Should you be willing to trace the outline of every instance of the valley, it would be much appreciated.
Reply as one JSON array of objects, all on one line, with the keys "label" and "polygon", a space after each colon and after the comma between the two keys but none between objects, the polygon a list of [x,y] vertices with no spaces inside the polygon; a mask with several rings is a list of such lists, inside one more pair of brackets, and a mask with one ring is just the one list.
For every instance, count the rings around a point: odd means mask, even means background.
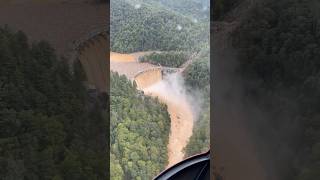
[{"label": "valley", "polygon": [[[209,95],[210,88],[209,83],[209,10],[203,10],[196,15],[196,10],[209,5],[196,0],[189,0],[187,6],[178,8],[175,3],[150,0],[123,0],[117,1],[113,0],[110,5],[111,9],[110,44],[110,58],[111,84],[110,88],[111,110],[111,137],[110,141],[111,169],[116,171],[110,175],[112,179],[151,179],[161,172],[188,157],[208,150],[210,145],[209,138],[209,122],[210,118]],[[195,10],[189,13],[184,10],[189,7]]]},{"label": "valley", "polygon": [[[185,89],[181,89],[185,93],[177,92],[176,91],[168,78],[162,76],[161,67],[149,64],[150,63],[142,63],[138,62],[139,56],[144,55],[151,52],[142,52],[130,54],[122,54],[111,52],[110,55],[110,70],[124,75],[137,83],[137,88],[143,91],[146,95],[159,98],[161,102],[165,103],[167,105],[171,120],[170,127],[170,131],[168,149],[168,163],[167,168],[184,159],[184,154],[183,150],[192,134],[193,122],[194,121],[190,103],[186,98]],[[167,76],[178,76],[182,79],[181,73],[177,73]]]}]

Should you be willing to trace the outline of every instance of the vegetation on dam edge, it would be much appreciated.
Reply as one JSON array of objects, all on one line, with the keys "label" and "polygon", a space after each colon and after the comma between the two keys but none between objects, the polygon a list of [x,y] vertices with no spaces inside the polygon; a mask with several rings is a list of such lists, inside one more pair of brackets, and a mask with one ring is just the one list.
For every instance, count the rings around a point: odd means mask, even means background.
[{"label": "vegetation on dam edge", "polygon": [[167,67],[173,67],[177,68],[179,67],[188,60],[189,56],[189,53],[178,51],[172,51],[168,52],[154,52],[150,54],[139,57],[139,62],[147,62],[155,65],[159,65]]}]

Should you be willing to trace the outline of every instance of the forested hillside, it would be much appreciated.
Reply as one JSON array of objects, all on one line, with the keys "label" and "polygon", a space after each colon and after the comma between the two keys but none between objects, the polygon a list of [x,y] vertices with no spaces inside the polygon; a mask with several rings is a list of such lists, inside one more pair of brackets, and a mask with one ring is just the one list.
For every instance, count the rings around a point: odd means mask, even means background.
[{"label": "forested hillside", "polygon": [[214,3],[213,8],[214,14],[213,19],[216,20],[220,19],[230,11],[242,2],[241,0],[215,0]]},{"label": "forested hillside", "polygon": [[[157,0],[159,1],[155,0],[154,1],[158,2],[169,9],[176,12],[177,13],[179,13],[190,18],[195,22],[196,22],[203,21],[201,22],[207,21],[209,20],[210,10],[210,1],[208,0]],[[146,0],[144,1],[148,1],[150,0]]]},{"label": "forested hillside", "polygon": [[243,80],[247,97],[255,106],[268,114],[269,118],[259,118],[248,120],[250,125],[255,129],[254,134],[258,135],[257,141],[264,143],[259,143],[261,153],[266,150],[274,157],[268,160],[270,161],[280,179],[315,180],[320,178],[320,115],[319,111],[320,105],[320,34],[319,2],[315,1],[285,0],[268,0],[257,6],[250,12],[246,21],[242,22],[239,28],[233,34],[233,43],[239,53],[238,57],[240,65],[238,70]]},{"label": "forested hillside", "polygon": [[173,51],[169,52],[154,52],[150,54],[140,57],[139,61],[142,62],[147,62],[152,64],[164,66],[169,67],[174,67],[178,68],[179,67],[189,59],[190,53],[178,51],[177,52]]},{"label": "forested hillside", "polygon": [[188,144],[185,148],[185,158],[195,154],[207,151],[210,149],[210,89],[210,59],[209,61],[210,52],[209,47],[207,47],[201,50],[195,62],[185,70],[187,71],[184,74],[185,79],[188,90],[194,97],[201,101],[200,106],[200,111],[197,119],[194,123],[193,133],[190,139]]},{"label": "forested hillside", "polygon": [[80,79],[80,69],[76,69],[74,74],[70,74],[70,69],[66,63],[55,55],[55,52],[47,42],[30,43],[23,32],[14,32],[5,27],[0,29],[0,145],[0,162],[1,166],[0,179],[30,179],[34,180],[41,179],[107,179],[107,157],[106,150],[108,141],[106,132],[108,113],[104,111],[103,104],[107,99],[96,96],[89,96]]},{"label": "forested hillside", "polygon": [[128,53],[132,52],[154,50],[162,51],[185,50],[199,50],[198,42],[206,38],[205,34],[202,33],[205,27],[199,23],[195,23],[190,19],[173,12],[162,7],[151,1],[148,3],[142,3],[138,1],[123,0],[115,1],[111,1],[111,30],[110,28],[111,51]]},{"label": "forested hillside", "polygon": [[[129,0],[111,1],[111,51],[126,53],[142,51],[157,51],[154,53],[141,57],[139,62],[147,62],[152,64],[173,67],[179,67],[190,58],[190,54],[199,53],[195,62],[187,69],[183,75],[186,79],[187,86],[190,93],[197,88],[197,92],[202,109],[198,120],[195,124],[192,137],[186,150],[186,156],[193,155],[209,149],[209,99],[209,23],[208,19],[209,15],[208,2],[195,0],[177,1]],[[168,160],[168,151],[167,146],[169,141],[170,123],[170,118],[166,106],[160,103],[155,99],[144,95],[136,89],[136,85],[124,77],[112,72],[111,81],[111,173],[111,179],[151,179],[166,167]]]},{"label": "forested hillside", "polygon": [[135,83],[133,83],[124,76],[120,76],[116,73],[112,73],[110,78],[111,84],[111,115],[110,130],[111,164],[111,179],[122,179],[129,180],[136,179],[147,180],[151,179],[163,170],[166,165],[168,160],[167,149],[170,127],[170,119],[166,105],[162,104],[158,100],[148,96],[144,96],[142,92],[137,90]]}]

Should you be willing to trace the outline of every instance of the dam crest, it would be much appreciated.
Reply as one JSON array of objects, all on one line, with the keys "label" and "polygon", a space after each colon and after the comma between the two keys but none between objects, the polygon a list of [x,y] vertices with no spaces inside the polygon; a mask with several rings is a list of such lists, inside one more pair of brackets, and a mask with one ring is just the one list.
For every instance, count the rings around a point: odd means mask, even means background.
[{"label": "dam crest", "polygon": [[109,62],[107,58],[108,52],[107,50],[109,46],[108,39],[108,35],[107,31],[103,30],[99,30],[91,33],[87,36],[79,41],[74,43],[74,48],[71,55],[72,62],[79,61],[86,75],[86,83],[89,89],[95,89],[101,92],[108,92],[109,87],[108,83],[109,77]]}]

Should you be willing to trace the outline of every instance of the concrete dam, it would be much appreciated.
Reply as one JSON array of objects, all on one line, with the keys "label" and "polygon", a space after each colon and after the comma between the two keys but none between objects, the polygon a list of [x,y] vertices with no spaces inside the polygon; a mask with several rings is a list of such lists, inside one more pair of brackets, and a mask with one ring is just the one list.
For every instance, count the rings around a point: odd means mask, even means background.
[{"label": "concrete dam", "polygon": [[[170,68],[157,66],[147,63],[142,63],[138,62],[138,57],[151,52],[141,52],[130,54],[123,54],[111,52],[110,55],[110,70],[117,72],[121,75],[125,75],[129,79],[136,82],[137,88],[143,91],[146,95],[159,98],[159,100],[167,105],[171,121],[170,129],[169,142],[167,146],[168,150],[168,161],[167,168],[179,162],[184,159],[184,154],[183,150],[192,134],[194,117],[191,106],[187,98],[186,92],[180,84],[180,80],[182,79],[181,72],[185,69],[185,65],[180,68]],[[169,69],[170,70],[175,70],[176,73],[164,76],[164,72]]]},{"label": "concrete dam", "polygon": [[87,79],[86,83],[89,89],[96,89],[100,92],[108,92],[109,88],[108,81],[109,83],[109,62],[107,58],[108,51],[107,50],[109,45],[108,42],[108,36],[106,31],[98,31],[90,36],[82,42],[81,42],[76,46],[74,54],[73,61],[80,61],[83,69],[86,74]]},{"label": "concrete dam", "polygon": [[[174,89],[168,81],[164,81],[164,77],[163,73],[167,68],[157,66],[147,63],[138,63],[137,57],[151,52],[142,52],[125,55],[117,53],[112,53],[108,52],[109,46],[108,15],[109,3],[94,3],[94,0],[60,0],[39,1],[29,0],[0,1],[0,24],[8,24],[11,29],[24,31],[31,41],[37,41],[44,40],[49,42],[57,52],[57,55],[65,57],[69,64],[79,61],[86,76],[86,83],[89,89],[93,89],[103,93],[108,92],[109,86],[110,69],[126,76],[137,83],[139,89],[144,91],[148,95],[156,97],[168,105],[168,110],[171,120],[171,127],[168,148],[169,166],[182,160],[184,156],[183,149],[192,133],[193,121],[193,117],[190,104],[184,98],[180,98],[180,92],[175,92]],[[111,62],[107,60],[110,53]]]},{"label": "concrete dam", "polygon": [[161,68],[153,68],[151,69],[150,69],[143,71],[139,73],[134,77],[134,81],[136,82],[138,88],[143,89],[148,87],[162,80],[163,79],[162,75],[162,71]]},{"label": "concrete dam", "polygon": [[141,52],[129,54],[123,54],[112,52],[110,54],[110,70],[117,72],[122,75],[124,75],[132,81],[135,81],[137,85],[138,89],[143,89],[152,85],[162,80],[163,78],[162,72],[162,68],[148,63],[142,63],[138,62],[138,57],[146,54],[150,52]]},{"label": "concrete dam", "polygon": [[87,77],[87,84],[90,89],[95,89],[101,92],[107,92],[109,88],[108,83],[109,75],[108,46],[109,48],[108,23],[108,15],[109,3],[99,3],[94,0],[49,0],[45,1],[25,0],[0,1],[0,24],[4,25],[7,24],[9,28],[15,31],[21,30],[29,37],[31,41],[39,41],[44,40],[49,42],[57,52],[57,55],[65,57],[69,64],[79,60]]}]

